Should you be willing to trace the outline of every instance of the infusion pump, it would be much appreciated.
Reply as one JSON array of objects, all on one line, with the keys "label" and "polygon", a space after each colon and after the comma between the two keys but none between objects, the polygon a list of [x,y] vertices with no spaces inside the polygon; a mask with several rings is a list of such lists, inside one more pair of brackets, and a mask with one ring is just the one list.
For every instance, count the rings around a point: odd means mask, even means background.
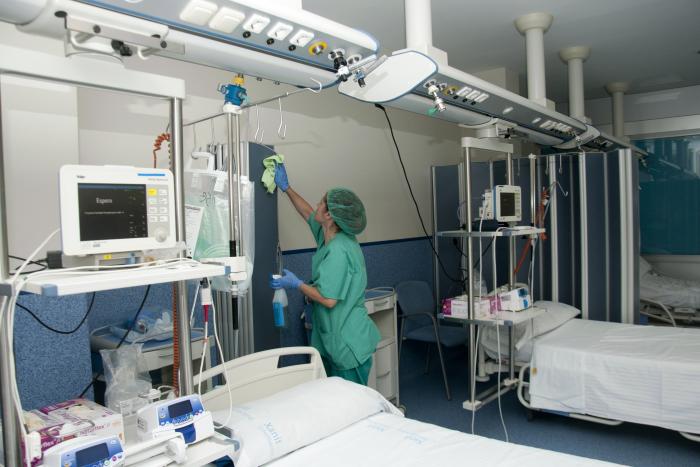
[{"label": "infusion pump", "polygon": [[174,247],[176,243],[174,190],[173,175],[169,170],[164,169],[111,166],[66,165],[60,168],[60,201],[62,244],[64,254],[77,256],[97,254],[147,250]]}]

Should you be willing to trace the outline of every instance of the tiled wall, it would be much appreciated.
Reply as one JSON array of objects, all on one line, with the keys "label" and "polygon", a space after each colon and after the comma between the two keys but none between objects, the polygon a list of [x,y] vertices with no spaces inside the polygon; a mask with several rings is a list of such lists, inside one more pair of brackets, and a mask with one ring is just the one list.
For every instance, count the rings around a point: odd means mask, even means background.
[{"label": "tiled wall", "polygon": [[[132,318],[144,296],[146,287],[137,287],[128,289],[100,292],[96,296],[94,307],[87,321],[76,333],[68,336],[55,334],[43,328],[23,310],[18,308],[15,329],[15,348],[17,363],[17,375],[24,408],[30,409],[76,397],[91,382],[92,372],[89,332],[99,327],[124,321]],[[393,286],[404,280],[424,280],[432,283],[432,263],[430,246],[426,239],[420,238],[363,245],[368,274],[368,287]],[[69,329],[78,324],[86,312],[90,298],[89,294],[50,299],[27,295],[21,297],[20,302],[31,309],[48,324],[60,329]],[[306,340],[302,321],[298,318],[302,311],[302,300],[299,292],[290,292],[289,297],[290,325],[282,331],[281,342],[283,346],[306,345]],[[310,278],[312,251],[297,251],[284,254],[285,267],[305,279]],[[146,304],[170,307],[172,298],[170,285],[156,285],[151,288]],[[194,291],[191,286],[189,296],[191,300]],[[257,304],[256,306],[265,308],[268,304]],[[278,332],[276,328],[269,332]]]},{"label": "tiled wall", "polygon": [[[424,238],[373,243],[362,245],[368,276],[368,288],[388,286],[392,287],[403,280],[423,280],[432,284],[432,257],[430,243]],[[282,346],[307,345],[303,322],[299,318],[303,310],[303,304],[302,295],[295,291],[288,294],[290,323],[286,329],[282,332],[281,341]],[[311,276],[311,259],[314,251],[303,250],[284,253],[284,262],[285,268],[293,272],[303,280],[308,280]]]}]

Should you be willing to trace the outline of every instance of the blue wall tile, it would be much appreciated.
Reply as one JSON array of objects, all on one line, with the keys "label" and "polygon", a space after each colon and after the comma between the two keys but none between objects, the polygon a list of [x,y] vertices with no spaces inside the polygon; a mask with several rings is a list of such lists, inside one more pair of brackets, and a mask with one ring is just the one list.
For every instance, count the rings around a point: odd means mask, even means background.
[{"label": "blue wall tile", "polygon": [[[30,409],[76,397],[91,380],[92,372],[89,332],[99,327],[120,323],[132,319],[145,293],[145,286],[126,289],[98,292],[89,318],[76,334],[68,336],[58,335],[44,329],[22,310],[18,309],[15,329],[17,372],[24,408]],[[432,284],[432,259],[430,245],[425,238],[362,245],[368,272],[368,287],[393,286],[404,280],[424,280]],[[50,325],[62,329],[70,329],[80,321],[87,309],[90,295],[49,298],[27,295],[21,297],[20,302],[31,309]],[[271,328],[270,332],[279,332],[282,346],[307,345],[306,332],[300,317],[303,310],[303,300],[300,292],[289,291],[289,322],[287,327],[281,330]],[[311,278],[311,260],[313,252],[289,252],[284,255],[285,267],[305,279]],[[171,308],[172,298],[170,284],[153,285],[145,304]],[[257,312],[272,312],[270,304],[256,304]],[[195,284],[191,282],[188,299],[192,300]],[[201,313],[196,312],[197,324],[201,324]]]},{"label": "blue wall tile", "polygon": [[[392,287],[401,281],[410,280],[422,280],[432,284],[432,254],[430,244],[425,238],[419,238],[362,245],[368,276],[368,288],[387,286]],[[308,345],[307,336],[300,316],[303,310],[303,297],[298,291],[288,291],[289,309],[289,322],[287,327],[281,331],[281,346]],[[314,253],[309,251],[295,252],[284,253],[284,267],[292,271],[302,279],[307,280],[311,278],[311,259]]]},{"label": "blue wall tile", "polygon": [[[59,335],[44,328],[25,311],[17,306],[16,313],[14,335],[14,343],[17,379],[23,408],[27,410],[77,397],[91,380],[91,369],[88,325],[83,324],[76,333],[69,335]],[[90,296],[83,295],[55,298],[45,298],[32,295],[24,295],[17,301],[31,310],[45,323],[55,328],[63,330],[71,330],[77,325],[86,313]]]},{"label": "blue wall tile", "polygon": [[[93,374],[89,336],[90,331],[103,326],[122,323],[133,318],[144,296],[147,287],[132,288],[97,292],[92,311],[85,324],[74,334],[68,336],[56,334],[42,327],[25,311],[18,307],[15,325],[15,351],[18,383],[24,409],[31,409],[77,397],[90,382]],[[19,303],[29,308],[46,323],[57,329],[68,330],[74,328],[80,321],[87,310],[91,295],[79,295],[55,298],[41,297],[27,294],[20,297]],[[172,289],[170,284],[161,284],[152,286],[145,304],[172,309]],[[191,282],[188,297],[191,302],[196,284]],[[201,313],[196,313],[195,325],[201,325]],[[85,396],[92,397],[93,392],[89,391]],[[98,371],[102,365],[95,365]]]}]

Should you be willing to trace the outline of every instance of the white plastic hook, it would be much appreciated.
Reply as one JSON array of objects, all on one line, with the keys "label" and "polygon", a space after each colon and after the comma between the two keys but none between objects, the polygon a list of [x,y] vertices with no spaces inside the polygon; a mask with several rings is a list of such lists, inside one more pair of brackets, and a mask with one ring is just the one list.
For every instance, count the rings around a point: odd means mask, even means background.
[{"label": "white plastic hook", "polygon": [[311,80],[318,85],[318,89],[316,89],[309,87],[305,88],[312,92],[316,94],[320,93],[323,89],[322,83],[319,81],[313,78],[310,78],[310,80]]},{"label": "white plastic hook", "polygon": [[560,175],[561,174],[563,173],[562,162],[562,154],[560,154],[559,157],[559,167],[558,171]]},{"label": "white plastic hook", "polygon": [[283,121],[282,104],[282,100],[280,97],[278,100],[279,107],[280,121],[280,123],[278,129],[278,135],[280,139],[284,139],[286,138],[287,126],[285,122]]},{"label": "white plastic hook", "polygon": [[[262,130],[260,123],[259,106],[256,106],[256,130],[254,136],[254,142],[261,144],[264,138],[264,127]],[[259,137],[257,136],[260,135]]]}]

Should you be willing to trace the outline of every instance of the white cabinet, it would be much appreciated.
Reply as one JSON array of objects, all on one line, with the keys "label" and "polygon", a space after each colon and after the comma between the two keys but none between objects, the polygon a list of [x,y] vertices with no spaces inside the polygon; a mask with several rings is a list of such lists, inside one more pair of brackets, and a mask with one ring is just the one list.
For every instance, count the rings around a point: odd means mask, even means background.
[{"label": "white cabinet", "polygon": [[377,327],[381,335],[381,339],[373,356],[373,363],[369,375],[368,386],[374,388],[395,405],[399,406],[399,380],[398,369],[396,295],[392,288],[367,289],[365,303],[368,314]]}]

